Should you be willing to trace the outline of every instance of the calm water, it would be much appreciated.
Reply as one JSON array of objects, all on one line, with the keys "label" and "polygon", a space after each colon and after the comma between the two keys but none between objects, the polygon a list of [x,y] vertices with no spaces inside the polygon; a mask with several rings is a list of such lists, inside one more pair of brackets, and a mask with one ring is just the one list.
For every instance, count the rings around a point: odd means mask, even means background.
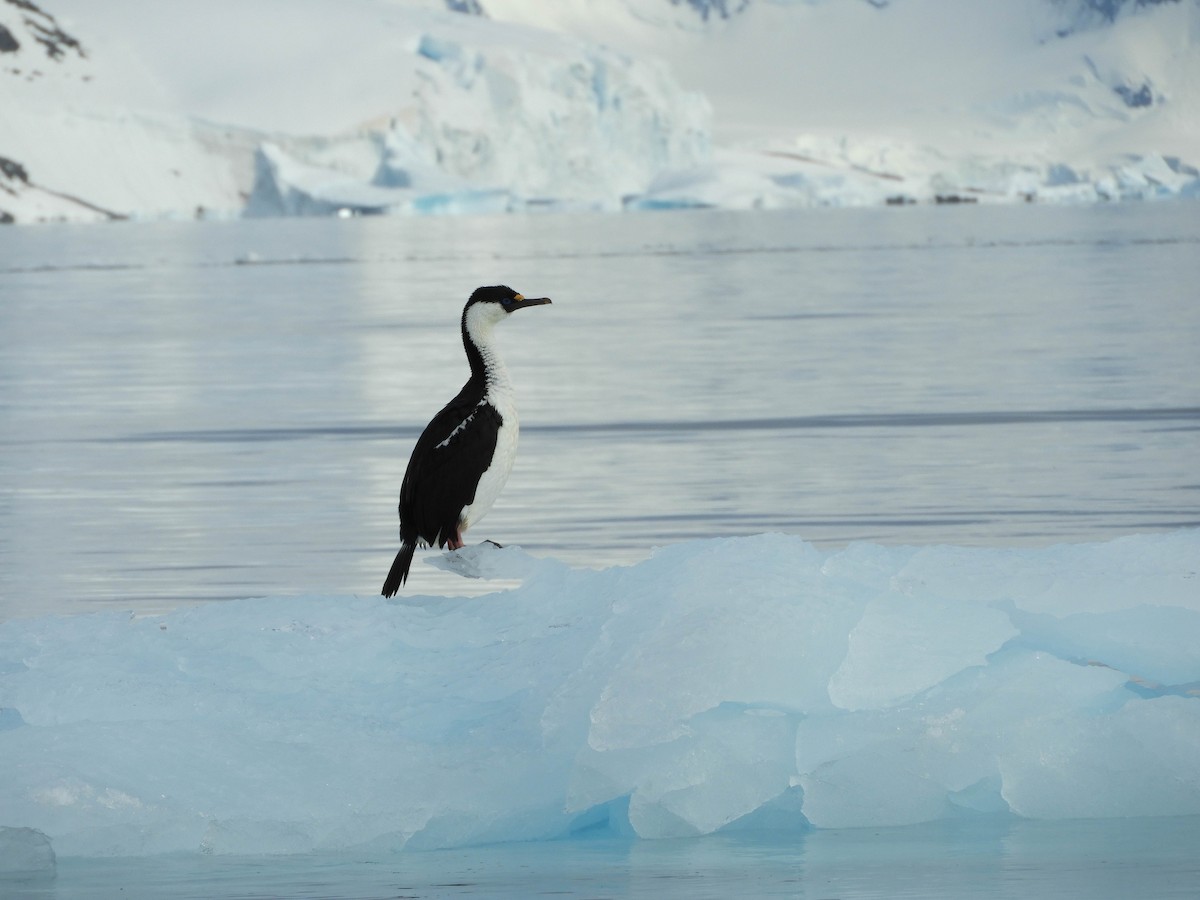
[{"label": "calm water", "polygon": [[[661,543],[783,529],[824,545],[857,540],[1004,545],[1089,540],[1200,523],[1200,206],[1168,203],[1074,208],[1031,207],[435,219],[296,220],[5,229],[0,244],[0,617],[116,606],[149,612],[182,603],[265,594],[376,594],[396,546],[395,498],[415,435],[466,378],[457,326],[461,305],[475,285],[500,282],[556,302],[506,321],[499,336],[519,391],[523,449],[505,495],[473,534],[591,567],[635,561]],[[434,593],[482,588],[418,563],[409,590]]]},{"label": "calm water", "polygon": [[788,840],[722,836],[673,841],[583,840],[408,853],[378,859],[348,854],[283,858],[171,857],[136,860],[67,860],[60,863],[57,879],[8,885],[12,900],[160,900],[164,898],[264,900],[290,898],[375,900],[524,899],[537,897],[720,900],[767,897],[838,900],[1029,900],[1043,897],[1058,900],[1195,900],[1200,864],[1195,851],[1200,839],[1200,817],[1051,823],[1027,822],[948,823],[900,828],[812,831]]}]

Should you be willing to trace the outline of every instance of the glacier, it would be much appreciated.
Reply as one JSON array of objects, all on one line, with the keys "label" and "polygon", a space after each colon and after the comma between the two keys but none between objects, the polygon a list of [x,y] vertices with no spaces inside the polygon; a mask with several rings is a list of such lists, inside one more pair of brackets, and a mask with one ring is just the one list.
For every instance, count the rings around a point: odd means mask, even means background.
[{"label": "glacier", "polygon": [[[708,106],[700,95],[681,92],[664,66],[561,38],[558,45],[514,45],[513,35],[498,43],[493,27],[472,35],[425,32],[413,39],[413,56],[420,81],[413,93],[415,101],[366,133],[340,141],[334,162],[326,142],[292,140],[288,149],[265,143],[260,149],[254,189],[246,208],[247,215],[327,214],[345,211],[358,214],[515,211],[544,206],[619,209],[624,197],[641,193],[662,170],[695,165],[709,157]],[[356,155],[368,165],[356,167],[348,163]]]},{"label": "glacier", "polygon": [[1133,0],[975,0],[700,2],[661,0],[491,0],[467,3],[436,0],[260,0],[251,10],[230,0],[182,0],[159,7],[128,0],[0,3],[0,221],[22,222],[306,215],[495,213],[546,210],[654,210],[686,207],[755,208],[1010,202],[1070,203],[1200,196],[1200,3]]},{"label": "glacier", "polygon": [[1186,530],[1100,542],[1018,549],[857,545],[826,551],[783,533],[666,545],[634,565],[593,570],[486,545],[427,560],[501,581],[494,592],[474,597],[279,596],[209,604],[142,618],[117,612],[11,620],[0,624],[0,858],[0,868],[19,869],[33,859],[161,854],[282,854],[350,848],[384,852],[609,834],[645,839],[1005,818],[1037,820],[1200,815],[1200,530]]}]

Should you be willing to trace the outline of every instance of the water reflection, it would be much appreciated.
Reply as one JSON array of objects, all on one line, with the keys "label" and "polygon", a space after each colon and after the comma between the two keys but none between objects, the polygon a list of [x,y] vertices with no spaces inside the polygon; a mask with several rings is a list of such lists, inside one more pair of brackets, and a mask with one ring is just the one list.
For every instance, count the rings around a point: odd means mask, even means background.
[{"label": "water reflection", "polygon": [[190,900],[257,897],[438,900],[459,897],[518,898],[557,896],[572,898],[646,898],[653,900],[744,897],[841,898],[845,900],[885,897],[930,900],[986,900],[990,898],[1051,897],[1073,900],[1137,897],[1192,897],[1200,870],[1193,851],[1200,836],[1200,817],[1042,822],[1004,819],[949,822],[905,827],[807,831],[786,838],[734,833],[687,840],[639,841],[598,838],[435,851],[382,854],[363,850],[289,857],[161,857],[133,860],[61,859],[57,879],[8,884],[11,900],[105,900],[112,897]]},{"label": "water reflection", "polygon": [[[374,594],[394,550],[396,493],[415,434],[466,377],[456,319],[467,294],[476,284],[501,282],[555,298],[554,314],[506,327],[499,336],[519,393],[524,435],[510,486],[477,534],[591,567],[632,562],[664,542],[784,529],[824,544],[857,540],[998,544],[1103,539],[1120,533],[1200,524],[1200,352],[1200,308],[1194,302],[1200,227],[1189,203],[1118,207],[893,210],[408,220],[301,220],[15,229],[0,256],[0,617],[110,605],[147,611],[183,602],[265,594]],[[468,593],[489,588],[417,564],[413,591]]]}]

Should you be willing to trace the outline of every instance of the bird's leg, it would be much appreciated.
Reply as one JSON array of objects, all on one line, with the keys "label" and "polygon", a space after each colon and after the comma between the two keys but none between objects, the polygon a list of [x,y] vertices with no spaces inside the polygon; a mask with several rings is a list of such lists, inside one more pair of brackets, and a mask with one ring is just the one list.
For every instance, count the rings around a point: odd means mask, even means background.
[{"label": "bird's leg", "polygon": [[448,548],[451,551],[463,548],[466,543],[462,540],[461,531],[456,529],[454,536],[449,538],[447,542]]}]

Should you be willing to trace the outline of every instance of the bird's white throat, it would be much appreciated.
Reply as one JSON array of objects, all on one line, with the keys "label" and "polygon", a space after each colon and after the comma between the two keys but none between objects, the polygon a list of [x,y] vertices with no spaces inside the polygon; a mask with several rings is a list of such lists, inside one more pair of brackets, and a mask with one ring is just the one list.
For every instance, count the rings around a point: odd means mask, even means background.
[{"label": "bird's white throat", "polygon": [[516,412],[513,386],[507,369],[498,351],[494,338],[494,326],[508,315],[497,303],[476,303],[467,311],[464,324],[467,336],[479,352],[485,367],[485,399],[500,411],[506,423],[510,421],[516,426]]}]

